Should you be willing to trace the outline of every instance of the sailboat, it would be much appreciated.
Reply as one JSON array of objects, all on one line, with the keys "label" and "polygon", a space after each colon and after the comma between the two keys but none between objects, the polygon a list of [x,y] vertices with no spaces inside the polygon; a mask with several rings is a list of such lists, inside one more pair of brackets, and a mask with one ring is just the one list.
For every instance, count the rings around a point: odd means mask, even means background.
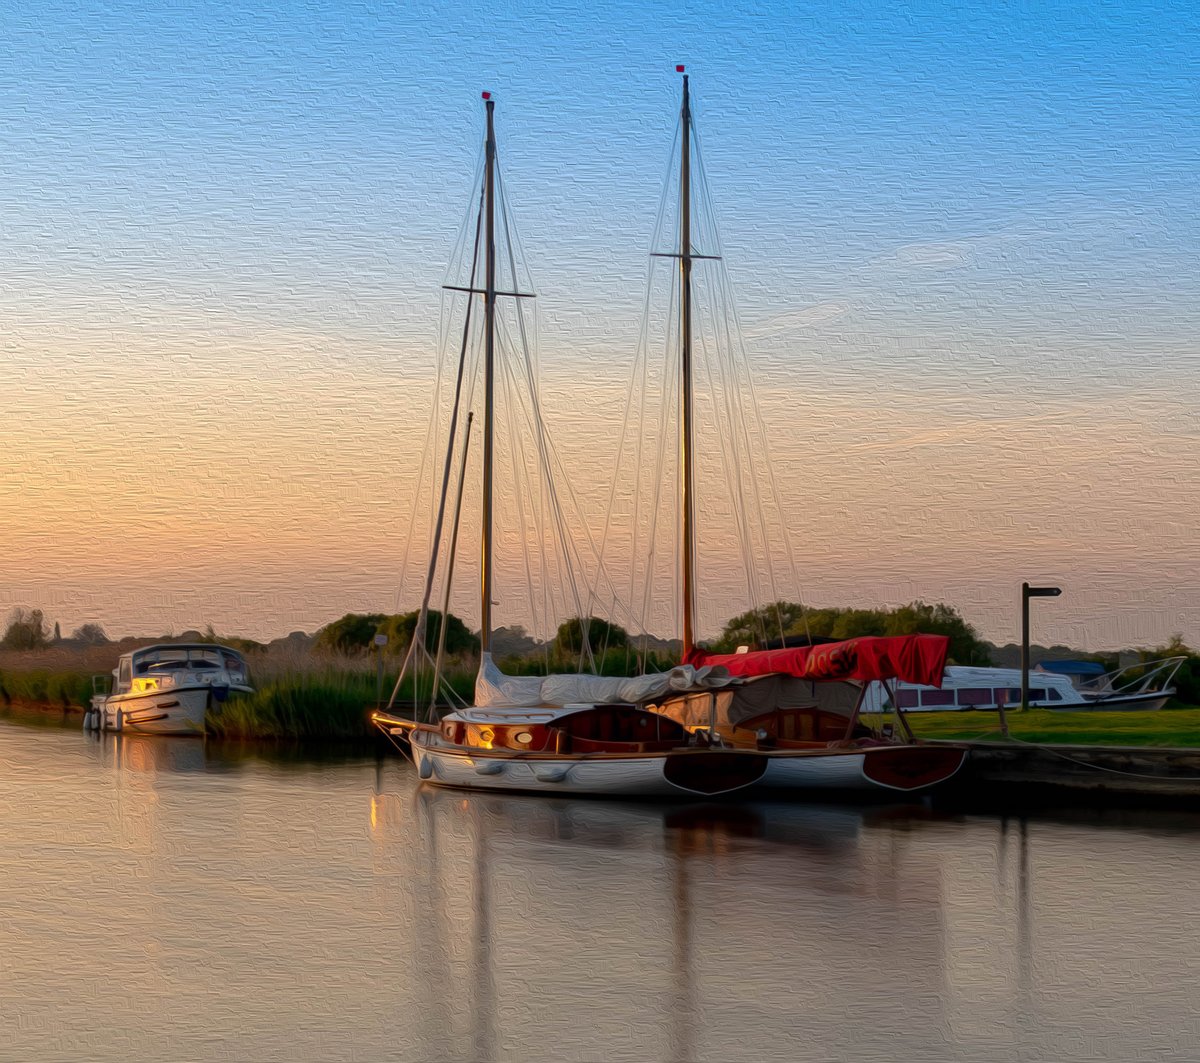
[{"label": "sailboat", "polygon": [[[899,713],[904,739],[879,738],[859,721],[866,688],[873,680],[939,684],[949,644],[945,636],[925,635],[859,639],[837,644],[711,658],[695,645],[695,515],[692,378],[692,265],[695,258],[690,229],[691,110],[687,75],[683,79],[679,250],[681,291],[679,328],[682,341],[681,452],[683,663],[663,673],[626,677],[586,675],[510,676],[500,671],[492,656],[494,437],[496,297],[521,293],[498,291],[495,230],[497,159],[493,101],[487,93],[482,215],[484,284],[461,289],[484,300],[484,390],[481,546],[481,656],[473,703],[427,723],[377,711],[372,720],[415,763],[420,780],[436,785],[473,789],[639,797],[715,796],[769,787],[804,790],[910,792],[926,789],[954,775],[965,759],[965,750],[919,744]],[[446,504],[454,432],[447,450],[441,506]],[[457,537],[458,509],[456,505],[450,555]],[[409,653],[423,640],[419,623]],[[432,563],[422,617],[432,589]]]}]

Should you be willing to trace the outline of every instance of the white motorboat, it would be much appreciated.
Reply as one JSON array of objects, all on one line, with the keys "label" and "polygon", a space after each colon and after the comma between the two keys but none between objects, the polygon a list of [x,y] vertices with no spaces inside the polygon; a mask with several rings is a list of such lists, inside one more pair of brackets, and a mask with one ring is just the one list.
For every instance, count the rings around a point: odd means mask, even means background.
[{"label": "white motorboat", "polygon": [[145,647],[121,656],[111,676],[94,676],[93,687],[111,684],[109,692],[96,691],[84,721],[84,729],[164,735],[204,735],[207,711],[235,694],[253,693],[245,657],[232,648],[210,644],[162,644]]},{"label": "white motorboat", "polygon": [[[1060,711],[1149,711],[1162,709],[1175,693],[1171,681],[1186,657],[1173,657],[1138,664],[1110,672],[1087,673],[1086,685],[1072,680],[1072,673],[1056,671],[1041,665],[1029,672],[1029,706]],[[901,681],[895,685],[894,695],[878,682],[871,685],[863,710],[867,714],[890,711],[896,705],[906,712],[937,712],[1020,708],[1022,676],[1020,669],[947,666],[940,688]]]}]

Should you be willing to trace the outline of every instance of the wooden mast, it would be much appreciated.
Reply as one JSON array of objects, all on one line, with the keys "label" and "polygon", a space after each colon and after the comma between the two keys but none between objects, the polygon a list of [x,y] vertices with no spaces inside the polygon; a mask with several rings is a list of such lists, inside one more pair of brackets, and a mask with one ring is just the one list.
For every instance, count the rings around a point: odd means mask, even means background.
[{"label": "wooden mast", "polygon": [[494,102],[488,93],[482,93],[486,104],[487,124],[485,179],[486,242],[485,249],[485,340],[482,504],[481,567],[481,653],[489,653],[491,646],[491,612],[493,592],[492,549],[493,517],[494,400],[495,309],[496,303],[495,186],[496,148],[494,129]]},{"label": "wooden mast", "polygon": [[691,121],[688,76],[684,73],[681,119],[680,220],[680,239],[679,252],[681,287],[681,372],[682,556],[683,659],[687,660],[694,647],[695,597],[695,523],[694,504],[692,345],[692,294],[691,285],[692,263],[690,194],[690,135]]}]

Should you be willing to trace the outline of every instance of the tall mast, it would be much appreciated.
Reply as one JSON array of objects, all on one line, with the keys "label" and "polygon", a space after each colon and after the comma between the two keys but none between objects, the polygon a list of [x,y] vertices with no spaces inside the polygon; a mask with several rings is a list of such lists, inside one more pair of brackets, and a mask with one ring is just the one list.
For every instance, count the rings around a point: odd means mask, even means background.
[{"label": "tall mast", "polygon": [[692,257],[690,194],[690,135],[691,121],[688,76],[684,73],[681,120],[680,218],[680,240],[679,253],[681,288],[681,372],[682,538],[682,579],[683,657],[687,659],[694,647],[695,595],[695,534],[693,446],[692,323]]},{"label": "tall mast", "polygon": [[496,289],[495,194],[496,144],[494,130],[494,102],[488,93],[482,93],[486,104],[487,126],[485,177],[486,246],[485,253],[485,338],[482,515],[481,560],[481,652],[489,653],[491,645],[492,569],[494,417],[494,364]]}]

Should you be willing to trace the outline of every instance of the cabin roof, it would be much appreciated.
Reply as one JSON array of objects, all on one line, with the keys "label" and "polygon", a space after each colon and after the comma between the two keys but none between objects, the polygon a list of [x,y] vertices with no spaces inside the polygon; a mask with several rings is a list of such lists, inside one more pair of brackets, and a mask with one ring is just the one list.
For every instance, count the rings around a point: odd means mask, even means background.
[{"label": "cabin roof", "polygon": [[231,647],[212,643],[166,643],[141,647],[121,656],[131,657],[148,653],[153,651],[174,650],[206,650],[210,651],[221,650],[242,657],[241,652]]},{"label": "cabin roof", "polygon": [[1043,671],[1064,675],[1082,675],[1097,676],[1105,674],[1106,670],[1103,664],[1093,661],[1060,661],[1043,661],[1038,663],[1037,668]]}]

